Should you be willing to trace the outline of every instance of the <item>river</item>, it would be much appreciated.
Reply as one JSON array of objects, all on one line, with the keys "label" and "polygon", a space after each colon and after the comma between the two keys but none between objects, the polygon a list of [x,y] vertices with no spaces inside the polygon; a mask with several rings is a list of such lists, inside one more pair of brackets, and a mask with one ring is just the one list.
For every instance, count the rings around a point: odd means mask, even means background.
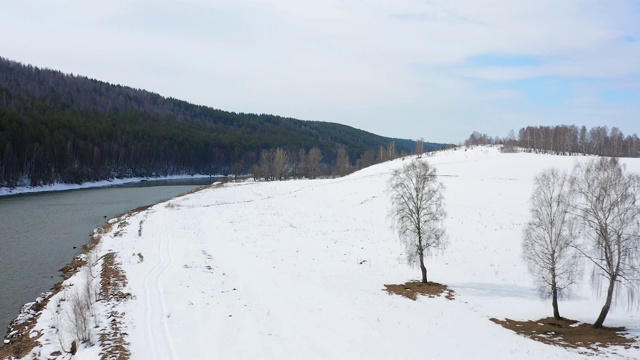
[{"label": "river", "polygon": [[203,185],[208,185],[218,179],[212,178],[165,180],[154,180],[109,187],[16,195],[0,197],[0,331],[3,335],[8,324],[16,317],[21,306],[32,301],[42,293],[51,289],[61,278],[59,270],[81,251],[84,244],[88,243],[93,229],[105,223],[108,219],[132,209],[169,199]]}]

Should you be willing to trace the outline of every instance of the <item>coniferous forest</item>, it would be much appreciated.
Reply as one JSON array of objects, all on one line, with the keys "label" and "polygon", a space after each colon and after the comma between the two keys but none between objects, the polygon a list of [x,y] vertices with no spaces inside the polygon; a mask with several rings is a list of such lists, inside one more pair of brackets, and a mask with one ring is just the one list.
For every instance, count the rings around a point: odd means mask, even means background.
[{"label": "coniferous forest", "polygon": [[[115,178],[157,176],[180,174],[199,174],[220,175],[246,173],[259,164],[264,152],[285,152],[289,171],[296,167],[299,176],[304,176],[302,162],[314,149],[314,157],[320,156],[317,174],[331,174],[339,157],[341,170],[361,168],[390,157],[411,153],[416,142],[400,139],[390,139],[340,124],[316,121],[305,121],[264,114],[235,113],[192,104],[146,91],[31,66],[0,58],[0,186],[37,185],[56,183],[77,183]],[[425,143],[425,151],[436,145]]]}]

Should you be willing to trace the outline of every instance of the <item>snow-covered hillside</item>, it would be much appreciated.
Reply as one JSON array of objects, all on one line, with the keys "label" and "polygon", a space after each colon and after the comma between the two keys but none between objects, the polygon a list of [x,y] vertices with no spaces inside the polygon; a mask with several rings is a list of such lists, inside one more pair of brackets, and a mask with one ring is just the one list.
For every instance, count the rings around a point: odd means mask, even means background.
[{"label": "snow-covered hillside", "polygon": [[[107,327],[115,310],[122,315],[121,325],[133,359],[513,359],[572,359],[593,358],[581,352],[535,342],[494,324],[488,318],[535,319],[552,315],[550,302],[539,299],[521,256],[521,231],[528,218],[528,203],[535,175],[547,166],[570,170],[576,161],[587,158],[529,154],[501,154],[494,148],[480,147],[445,151],[425,159],[435,166],[446,189],[447,229],[450,245],[444,253],[426,260],[430,280],[446,284],[455,291],[455,300],[420,297],[416,301],[383,292],[384,284],[400,283],[419,278],[419,270],[405,264],[404,249],[389,225],[386,185],[391,170],[402,165],[408,158],[380,164],[340,179],[228,184],[178,198],[119,220],[98,246],[99,256],[114,251],[129,282],[123,291],[131,294],[130,300],[94,303],[100,328]],[[44,359],[59,348],[62,341],[67,349],[72,335],[59,336],[57,329],[68,330],[64,320],[55,320],[54,309],[66,306],[62,291],[52,299],[37,324],[42,345],[33,351]],[[594,296],[586,278],[573,297],[560,302],[562,316],[593,323],[604,301]],[[617,307],[608,316],[605,326],[627,326],[635,336],[640,336],[640,313]],[[611,358],[640,359],[640,350],[616,348],[604,351]],[[99,359],[99,345],[90,348],[80,345],[76,359]],[[624,159],[630,171],[640,172],[639,159]],[[86,276],[78,275],[68,281],[78,287]],[[99,344],[95,328],[94,341]]]}]

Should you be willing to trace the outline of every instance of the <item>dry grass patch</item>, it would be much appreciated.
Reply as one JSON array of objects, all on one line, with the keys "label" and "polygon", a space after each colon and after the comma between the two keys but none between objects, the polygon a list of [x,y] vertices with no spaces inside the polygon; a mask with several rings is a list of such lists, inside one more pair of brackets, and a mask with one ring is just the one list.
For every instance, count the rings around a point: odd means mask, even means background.
[{"label": "dry grass patch", "polygon": [[623,327],[605,327],[598,329],[593,328],[591,324],[580,323],[574,320],[566,319],[558,320],[550,317],[532,321],[517,321],[509,319],[502,320],[491,318],[491,321],[515,332],[519,334],[544,343],[569,348],[582,348],[594,351],[612,346],[620,346],[626,348],[633,348],[640,349],[637,340],[626,336],[626,329]]},{"label": "dry grass patch", "polygon": [[77,255],[71,262],[58,270],[62,273],[63,280],[59,282],[54,285],[54,290],[58,290],[62,287],[62,283],[77,273],[79,269],[87,264],[87,260]]},{"label": "dry grass patch", "polygon": [[18,358],[22,358],[28,354],[34,348],[38,345],[38,341],[42,334],[38,332],[31,333],[32,329],[40,315],[42,310],[50,300],[48,298],[44,300],[27,305],[22,310],[21,314],[28,313],[35,314],[31,317],[22,322],[18,321],[12,322],[8,328],[8,335],[4,338],[12,340],[7,344],[0,344],[0,359]]},{"label": "dry grass patch", "polygon": [[408,298],[412,300],[416,300],[418,294],[430,297],[431,298],[438,297],[443,295],[447,300],[454,300],[454,292],[445,285],[433,282],[424,283],[417,281],[411,281],[404,284],[385,284],[385,290],[390,294],[396,294]]},{"label": "dry grass patch", "polygon": [[129,344],[123,339],[126,334],[123,330],[122,321],[124,314],[117,311],[111,311],[109,315],[109,322],[108,331],[101,331],[99,336],[102,347],[100,354],[100,360],[126,360],[130,359],[131,354],[128,348]]},{"label": "dry grass patch", "polygon": [[127,299],[131,297],[131,294],[123,292],[122,289],[126,286],[128,282],[124,271],[120,268],[116,262],[117,255],[113,252],[109,252],[103,256],[103,260],[101,274],[101,298],[110,301],[117,301]]},{"label": "dry grass patch", "polygon": [[100,290],[102,298],[110,302],[112,307],[108,318],[109,322],[107,328],[101,330],[99,336],[102,348],[100,355],[102,360],[128,360],[130,356],[130,352],[128,348],[129,343],[125,341],[125,335],[123,323],[124,314],[115,310],[115,303],[127,300],[133,296],[129,293],[123,292],[124,287],[127,285],[127,279],[125,274],[116,261],[116,255],[113,251],[104,255],[103,260],[101,274],[101,286]]}]

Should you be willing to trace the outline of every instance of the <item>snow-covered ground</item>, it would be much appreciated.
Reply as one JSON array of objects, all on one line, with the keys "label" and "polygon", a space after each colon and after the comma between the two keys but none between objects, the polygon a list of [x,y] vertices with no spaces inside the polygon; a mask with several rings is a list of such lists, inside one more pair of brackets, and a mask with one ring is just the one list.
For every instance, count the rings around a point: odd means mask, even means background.
[{"label": "snow-covered ground", "polygon": [[[49,185],[35,186],[19,186],[14,188],[0,187],[0,196],[12,195],[28,193],[59,191],[74,190],[81,189],[102,187],[120,185],[139,182],[148,180],[152,181],[163,180],[171,180],[191,178],[209,178],[209,175],[173,175],[169,176],[146,178],[143,177],[114,179],[83,183],[81,184],[74,184],[58,183]],[[213,177],[221,177],[221,175],[216,175]]]},{"label": "snow-covered ground", "polygon": [[[494,147],[442,151],[426,160],[437,167],[440,178],[446,187],[447,229],[450,244],[445,252],[426,261],[430,280],[449,285],[455,292],[455,300],[419,297],[417,301],[385,293],[383,285],[418,279],[420,270],[406,265],[402,247],[388,220],[389,198],[385,190],[390,171],[409,159],[382,163],[340,179],[226,184],[174,199],[122,219],[101,241],[98,256],[114,250],[129,282],[124,291],[132,294],[131,300],[93,304],[99,328],[105,328],[112,319],[106,312],[124,313],[122,324],[133,359],[591,359],[594,356],[529,340],[493,323],[488,318],[536,319],[552,315],[551,302],[539,299],[521,256],[521,231],[528,218],[528,201],[536,174],[548,166],[570,170],[575,162],[586,158],[528,154],[500,154]],[[68,290],[53,297],[35,328],[43,334],[35,353],[45,358],[63,343],[68,350],[71,334],[58,334],[57,329],[70,330],[63,320],[55,320],[55,308],[69,306],[69,293],[89,277],[82,271],[67,282]],[[559,304],[562,316],[593,323],[604,301],[593,294],[585,275],[584,284]],[[604,325],[628,327],[633,335],[640,336],[640,312],[617,307],[611,311]],[[640,350],[615,348],[599,353],[614,359],[640,359]],[[100,348],[81,345],[75,359],[98,359]],[[640,172],[639,159],[625,159],[630,170]],[[98,329],[92,331],[96,343]]]}]

